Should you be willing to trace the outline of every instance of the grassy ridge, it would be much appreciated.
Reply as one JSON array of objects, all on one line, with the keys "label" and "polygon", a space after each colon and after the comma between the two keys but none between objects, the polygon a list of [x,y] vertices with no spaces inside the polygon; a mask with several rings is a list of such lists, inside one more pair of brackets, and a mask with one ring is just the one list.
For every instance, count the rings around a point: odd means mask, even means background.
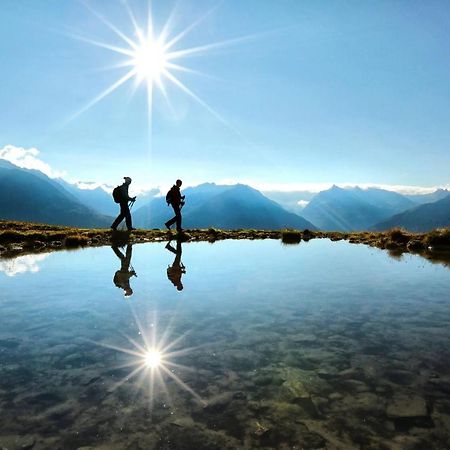
[{"label": "grassy ridge", "polygon": [[[426,233],[412,233],[398,228],[383,232],[336,232],[285,230],[280,231],[250,230],[221,230],[213,228],[205,229],[186,230],[181,237],[186,241],[207,241],[212,242],[225,239],[280,239],[286,244],[296,244],[318,238],[327,238],[333,241],[346,240],[351,243],[358,244],[365,244],[374,247],[388,250],[392,256],[398,256],[405,252],[418,253],[431,260],[438,260],[447,264],[450,262],[450,228],[439,229]],[[165,230],[136,230],[129,234],[125,232],[113,232],[108,229],[87,229],[21,222],[0,220],[0,256],[12,256],[17,254],[32,253],[54,249],[60,249],[117,244],[163,241],[176,235]]]}]

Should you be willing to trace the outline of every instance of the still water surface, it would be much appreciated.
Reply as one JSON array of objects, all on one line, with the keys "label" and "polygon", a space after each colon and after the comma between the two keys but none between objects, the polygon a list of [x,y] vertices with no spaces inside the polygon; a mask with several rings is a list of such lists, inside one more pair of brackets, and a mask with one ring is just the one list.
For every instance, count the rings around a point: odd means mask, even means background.
[{"label": "still water surface", "polygon": [[26,256],[0,262],[0,448],[67,449],[234,449],[238,448],[415,449],[450,449],[450,269],[408,254],[398,261],[383,251],[349,243],[315,240],[295,246],[284,246],[278,241],[232,241],[186,244],[166,249],[166,243],[142,244],[127,248],[100,248]]}]

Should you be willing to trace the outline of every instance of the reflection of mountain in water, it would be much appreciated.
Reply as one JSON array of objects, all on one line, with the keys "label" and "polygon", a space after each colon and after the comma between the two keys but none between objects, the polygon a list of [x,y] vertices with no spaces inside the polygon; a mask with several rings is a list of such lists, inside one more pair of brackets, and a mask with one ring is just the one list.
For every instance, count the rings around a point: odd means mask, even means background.
[{"label": "reflection of mountain in water", "polygon": [[46,253],[44,254],[40,254],[19,256],[14,258],[8,259],[0,259],[0,272],[4,272],[6,276],[12,277],[18,274],[28,272],[33,272],[35,273],[40,271],[39,262],[41,262],[48,257],[51,253]]}]

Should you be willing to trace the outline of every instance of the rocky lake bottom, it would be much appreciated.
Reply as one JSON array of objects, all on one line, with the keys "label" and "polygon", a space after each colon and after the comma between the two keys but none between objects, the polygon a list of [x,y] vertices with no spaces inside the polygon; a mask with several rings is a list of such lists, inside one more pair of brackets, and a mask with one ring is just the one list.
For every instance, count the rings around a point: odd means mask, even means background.
[{"label": "rocky lake bottom", "polygon": [[0,448],[15,449],[253,449],[450,449],[450,269],[409,254],[395,260],[382,250],[340,242],[315,240],[297,245],[283,245],[278,241],[226,241],[214,243],[151,243],[119,248],[105,247],[0,259]]}]

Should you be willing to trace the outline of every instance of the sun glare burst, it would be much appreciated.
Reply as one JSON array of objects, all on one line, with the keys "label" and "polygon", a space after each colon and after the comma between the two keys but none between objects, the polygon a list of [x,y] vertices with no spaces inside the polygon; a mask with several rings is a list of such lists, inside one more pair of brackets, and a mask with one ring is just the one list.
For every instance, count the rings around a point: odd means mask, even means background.
[{"label": "sun glare burst", "polygon": [[145,362],[146,366],[153,369],[158,367],[161,363],[161,354],[158,350],[150,349],[145,355]]},{"label": "sun glare burst", "polygon": [[137,77],[141,80],[145,79],[150,82],[160,81],[162,75],[167,68],[167,57],[162,46],[157,41],[148,41],[141,44],[141,46],[137,48],[134,54],[133,62]]},{"label": "sun glare burst", "polygon": [[175,362],[176,358],[184,356],[195,348],[178,348],[187,335],[182,335],[175,339],[170,339],[170,325],[158,337],[155,317],[144,327],[140,321],[132,309],[141,343],[129,336],[124,335],[130,346],[123,347],[102,343],[98,345],[117,351],[125,357],[127,361],[116,368],[129,368],[130,370],[123,378],[114,385],[115,390],[125,383],[130,382],[133,378],[137,379],[137,387],[139,391],[141,387],[147,386],[148,392],[149,405],[152,409],[155,398],[162,394],[171,402],[170,396],[166,381],[171,380],[180,388],[188,392],[202,405],[206,404],[198,394],[182,380],[182,373],[194,370],[189,367]]},{"label": "sun glare burst", "polygon": [[176,48],[189,33],[197,27],[216,10],[217,5],[177,34],[173,34],[173,26],[174,10],[170,15],[160,32],[156,33],[150,8],[151,2],[149,2],[149,9],[145,26],[142,29],[137,18],[126,0],[122,0],[133,29],[133,33],[128,35],[87,3],[83,3],[92,14],[121,40],[122,44],[103,42],[77,34],[70,34],[71,37],[121,55],[125,59],[109,68],[116,70],[126,70],[114,82],[78,111],[72,115],[71,120],[88,110],[128,81],[134,80],[133,94],[141,84],[146,88],[147,96],[148,134],[150,144],[152,132],[152,116],[155,86],[161,93],[170,110],[174,111],[168,97],[167,85],[171,85],[180,90],[204,108],[231,130],[245,140],[241,133],[237,130],[217,112],[180,80],[178,74],[187,73],[204,75],[198,71],[181,64],[181,60],[194,55],[198,56],[206,53],[211,50],[218,49],[254,38],[258,35],[245,36],[183,49]]}]

